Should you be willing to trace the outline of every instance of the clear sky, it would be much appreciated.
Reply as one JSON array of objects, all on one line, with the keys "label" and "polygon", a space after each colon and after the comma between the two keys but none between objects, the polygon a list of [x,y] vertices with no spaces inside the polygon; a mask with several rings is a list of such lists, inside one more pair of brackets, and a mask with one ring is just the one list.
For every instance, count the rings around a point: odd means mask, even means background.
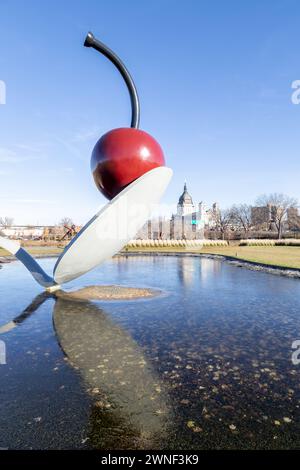
[{"label": "clear sky", "polygon": [[299,169],[300,105],[291,104],[292,82],[300,78],[299,44],[300,2],[296,0],[207,1],[195,0],[123,0],[42,0],[0,0],[0,79],[6,83],[6,105],[0,105],[0,216],[13,216],[16,223],[52,224],[69,215],[77,223],[84,223],[105,201],[94,185],[90,172],[90,154],[97,139],[109,129],[130,125],[129,99],[124,83],[113,65],[95,51],[82,47],[85,36],[89,30],[118,53],[127,65],[137,85],[141,102],[141,128],[153,135],[163,147],[167,163],[174,171],[174,177],[164,199],[165,204],[176,203],[186,178],[194,203],[203,200],[209,204],[217,200],[223,208],[237,202],[252,202],[260,193],[283,192],[300,200]]}]

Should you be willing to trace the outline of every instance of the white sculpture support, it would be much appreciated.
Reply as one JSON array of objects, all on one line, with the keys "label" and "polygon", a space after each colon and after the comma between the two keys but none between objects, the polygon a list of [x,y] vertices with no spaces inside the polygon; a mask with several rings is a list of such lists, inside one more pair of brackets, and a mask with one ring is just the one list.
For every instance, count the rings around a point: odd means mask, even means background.
[{"label": "white sculpture support", "polygon": [[93,269],[104,261],[110,258],[131,240],[148,219],[160,200],[172,177],[172,169],[165,167],[158,167],[148,172],[129,185],[93,217],[70,242],[59,257],[55,265],[52,278],[47,274],[33,257],[16,242],[0,236],[0,246],[16,256],[30,272],[37,282],[51,292],[60,288],[60,284],[73,280]]},{"label": "white sculpture support", "polygon": [[18,260],[22,262],[24,266],[28,269],[36,281],[41,285],[47,289],[57,285],[53,278],[48,275],[37,262],[26,250],[22,248],[18,242],[0,236],[0,246],[15,256]]}]

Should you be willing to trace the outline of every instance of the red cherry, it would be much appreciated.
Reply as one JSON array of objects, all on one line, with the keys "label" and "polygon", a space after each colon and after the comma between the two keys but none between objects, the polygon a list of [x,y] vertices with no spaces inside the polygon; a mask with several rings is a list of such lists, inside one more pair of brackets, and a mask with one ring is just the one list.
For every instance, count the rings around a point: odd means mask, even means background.
[{"label": "red cherry", "polygon": [[150,170],[160,166],[164,166],[165,162],[163,152],[157,141],[149,134],[141,130],[134,128],[119,128],[110,131],[101,137],[96,144],[93,150],[91,158],[91,168],[96,186],[109,200],[114,197],[129,184]]}]

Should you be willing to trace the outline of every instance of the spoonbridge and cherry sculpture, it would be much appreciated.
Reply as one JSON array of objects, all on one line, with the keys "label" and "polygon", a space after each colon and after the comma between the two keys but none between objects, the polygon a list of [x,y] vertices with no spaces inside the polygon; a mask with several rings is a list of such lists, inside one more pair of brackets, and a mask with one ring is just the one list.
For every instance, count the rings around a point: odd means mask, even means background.
[{"label": "spoonbridge and cherry sculpture", "polygon": [[47,290],[52,291],[60,289],[60,285],[75,279],[91,270],[114,255],[131,240],[148,219],[164,193],[172,176],[172,170],[166,166],[162,149],[156,140],[149,134],[139,129],[140,113],[140,106],[137,91],[132,78],[124,64],[114,52],[96,38],[89,32],[83,44],[87,47],[92,47],[107,57],[117,68],[121,74],[127,86],[130,96],[132,112],[131,127],[113,129],[102,136],[97,142],[93,150],[91,158],[91,169],[95,183],[100,192],[110,200],[101,210],[93,216],[65,248],[55,264],[52,276],[48,275],[39,264],[18,242],[4,237],[0,237],[0,246],[15,256],[29,271],[37,282]]}]

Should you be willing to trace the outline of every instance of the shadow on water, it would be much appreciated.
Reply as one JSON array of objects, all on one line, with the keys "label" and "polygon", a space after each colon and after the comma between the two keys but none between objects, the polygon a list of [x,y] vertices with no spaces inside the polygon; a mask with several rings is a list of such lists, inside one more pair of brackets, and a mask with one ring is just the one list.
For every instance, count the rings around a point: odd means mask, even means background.
[{"label": "shadow on water", "polygon": [[47,299],[54,299],[53,318],[53,326],[59,346],[73,368],[79,372],[84,382],[87,393],[92,397],[87,429],[88,446],[100,449],[135,449],[160,448],[172,430],[168,429],[171,412],[168,397],[159,378],[149,364],[142,350],[126,330],[114,322],[105,311],[96,304],[89,301],[60,298],[60,293],[49,294],[45,292],[36,296],[20,315],[0,328],[0,333],[6,333],[25,322]]},{"label": "shadow on water", "polygon": [[90,418],[90,438],[93,445],[98,448],[130,448],[134,447],[143,448],[157,446],[166,435],[168,410],[167,397],[163,390],[159,379],[151,368],[139,346],[125,330],[115,323],[105,312],[96,305],[89,302],[72,301],[58,298],[55,302],[53,320],[55,329],[60,345],[72,364],[78,368],[86,383],[91,387],[89,391],[97,396]]}]

